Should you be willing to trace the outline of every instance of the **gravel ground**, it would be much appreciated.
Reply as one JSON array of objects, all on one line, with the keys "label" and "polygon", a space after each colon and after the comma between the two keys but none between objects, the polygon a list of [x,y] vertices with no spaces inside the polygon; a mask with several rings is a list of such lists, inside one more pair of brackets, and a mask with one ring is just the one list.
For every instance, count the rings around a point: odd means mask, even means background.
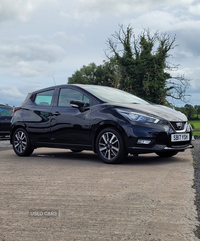
[{"label": "gravel ground", "polygon": [[9,136],[5,136],[7,137],[0,137],[0,151],[8,150],[12,148],[12,145],[10,143]]},{"label": "gravel ground", "polygon": [[[200,137],[195,137],[195,141],[193,141],[194,149],[192,151],[194,167],[194,187],[196,191],[196,204],[198,215],[198,221],[200,221]],[[200,226],[198,226],[197,229],[196,234],[199,239],[200,239]]]},{"label": "gravel ground", "polygon": [[[193,187],[196,191],[196,198],[195,202],[198,214],[198,220],[200,223],[200,135],[199,137],[195,137],[195,139],[193,142],[194,147],[192,150],[193,159],[194,167],[194,183]],[[0,151],[8,150],[12,148],[12,147],[9,142],[9,138],[7,137],[5,138],[0,138]],[[198,226],[195,233],[198,238],[199,240],[200,238],[200,226]]]}]

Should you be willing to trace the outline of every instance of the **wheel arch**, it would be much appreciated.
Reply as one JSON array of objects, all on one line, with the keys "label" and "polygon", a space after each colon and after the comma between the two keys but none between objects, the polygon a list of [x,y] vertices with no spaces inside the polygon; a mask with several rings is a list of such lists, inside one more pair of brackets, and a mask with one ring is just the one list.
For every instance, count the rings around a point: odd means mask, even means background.
[{"label": "wheel arch", "polygon": [[10,136],[10,143],[12,144],[13,137],[13,133],[14,133],[16,129],[21,128],[25,129],[27,132],[26,125],[22,123],[16,123],[15,125],[11,127]]}]

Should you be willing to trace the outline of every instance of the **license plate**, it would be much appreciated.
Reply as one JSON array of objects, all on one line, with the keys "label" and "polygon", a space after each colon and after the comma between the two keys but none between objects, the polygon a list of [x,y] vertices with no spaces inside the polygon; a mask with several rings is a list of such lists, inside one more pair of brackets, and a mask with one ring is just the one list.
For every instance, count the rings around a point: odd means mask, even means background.
[{"label": "license plate", "polygon": [[189,133],[184,133],[186,134],[172,134],[171,137],[171,142],[176,142],[185,141],[189,141],[190,140],[190,136]]}]

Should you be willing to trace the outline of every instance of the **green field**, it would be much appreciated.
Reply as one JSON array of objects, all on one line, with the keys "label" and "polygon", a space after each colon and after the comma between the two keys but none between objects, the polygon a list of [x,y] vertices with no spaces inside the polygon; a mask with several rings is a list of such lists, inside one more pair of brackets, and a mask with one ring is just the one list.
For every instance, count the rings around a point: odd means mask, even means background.
[{"label": "green field", "polygon": [[192,125],[193,129],[193,135],[200,135],[200,120],[193,120],[195,121],[190,121],[188,122]]}]

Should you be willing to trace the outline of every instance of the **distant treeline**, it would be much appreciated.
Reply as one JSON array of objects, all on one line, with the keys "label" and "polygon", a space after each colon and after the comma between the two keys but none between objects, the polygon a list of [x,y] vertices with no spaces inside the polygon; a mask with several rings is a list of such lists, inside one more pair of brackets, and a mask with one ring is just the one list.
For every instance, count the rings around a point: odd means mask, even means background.
[{"label": "distant treeline", "polygon": [[180,111],[186,115],[189,121],[190,120],[199,120],[200,118],[200,105],[197,105],[193,106],[189,104],[187,104],[183,107],[175,107],[176,110]]}]

